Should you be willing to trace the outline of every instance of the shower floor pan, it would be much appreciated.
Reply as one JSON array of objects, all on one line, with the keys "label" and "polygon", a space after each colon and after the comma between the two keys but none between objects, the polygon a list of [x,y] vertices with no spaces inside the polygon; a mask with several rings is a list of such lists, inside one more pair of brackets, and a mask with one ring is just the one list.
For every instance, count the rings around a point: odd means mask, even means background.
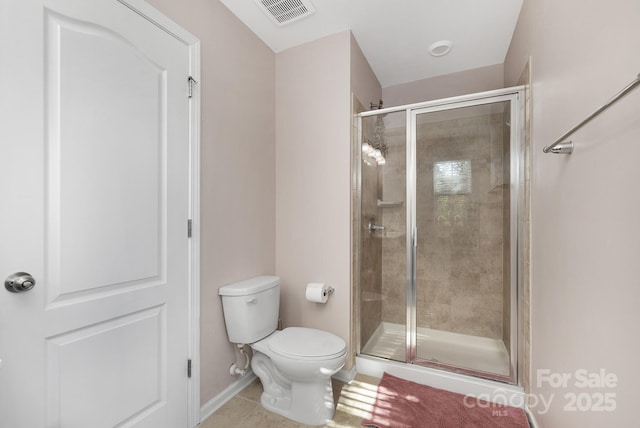
[{"label": "shower floor pan", "polygon": [[[422,360],[468,369],[475,371],[507,376],[510,372],[510,361],[508,352],[503,342],[499,340],[442,331],[422,327],[418,327],[417,338],[417,357]],[[406,333],[404,325],[382,322],[360,352],[363,354],[402,362],[406,362]]]}]

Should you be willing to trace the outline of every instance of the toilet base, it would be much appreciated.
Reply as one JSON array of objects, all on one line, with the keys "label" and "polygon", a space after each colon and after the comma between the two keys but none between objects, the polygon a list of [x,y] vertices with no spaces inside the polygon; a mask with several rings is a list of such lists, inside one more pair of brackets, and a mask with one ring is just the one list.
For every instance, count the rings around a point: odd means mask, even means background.
[{"label": "toilet base", "polygon": [[333,418],[335,411],[331,378],[327,376],[307,382],[289,380],[284,377],[269,358],[260,352],[255,352],[251,364],[254,372],[261,380],[264,390],[261,396],[261,402],[264,408],[272,412],[301,423],[309,425],[323,425]]}]

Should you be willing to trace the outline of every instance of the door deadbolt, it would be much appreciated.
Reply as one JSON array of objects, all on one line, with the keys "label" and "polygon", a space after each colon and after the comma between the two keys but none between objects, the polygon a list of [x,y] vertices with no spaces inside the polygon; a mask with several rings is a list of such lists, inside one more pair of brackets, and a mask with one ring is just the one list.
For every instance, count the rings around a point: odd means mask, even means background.
[{"label": "door deadbolt", "polygon": [[5,288],[9,291],[13,293],[18,293],[28,291],[34,287],[36,283],[35,279],[29,274],[24,272],[18,272],[9,276],[5,281]]}]

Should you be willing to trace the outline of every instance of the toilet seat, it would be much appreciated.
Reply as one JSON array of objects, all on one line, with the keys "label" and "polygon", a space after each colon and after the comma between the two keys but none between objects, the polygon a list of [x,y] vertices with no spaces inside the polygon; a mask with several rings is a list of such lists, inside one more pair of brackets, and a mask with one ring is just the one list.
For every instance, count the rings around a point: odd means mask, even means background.
[{"label": "toilet seat", "polygon": [[331,359],[342,356],[346,353],[346,343],[339,337],[325,331],[309,328],[295,327],[291,327],[283,330],[269,340],[268,346],[271,351],[281,356],[298,360],[302,359],[319,360]]}]

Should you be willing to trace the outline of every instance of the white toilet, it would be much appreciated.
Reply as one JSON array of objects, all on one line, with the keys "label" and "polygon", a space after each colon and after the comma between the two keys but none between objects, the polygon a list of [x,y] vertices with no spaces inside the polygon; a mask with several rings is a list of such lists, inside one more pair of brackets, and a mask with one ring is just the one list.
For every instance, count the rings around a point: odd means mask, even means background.
[{"label": "white toilet", "polygon": [[218,289],[222,299],[225,322],[230,342],[238,344],[249,344],[253,350],[252,370],[261,380],[264,390],[261,397],[262,405],[268,410],[298,422],[310,425],[322,425],[333,418],[335,410],[332,390],[331,377],[343,367],[346,357],[346,343],[340,338],[330,333],[318,329],[291,327],[277,332],[280,290],[280,279],[275,276],[261,276],[225,286]]}]

